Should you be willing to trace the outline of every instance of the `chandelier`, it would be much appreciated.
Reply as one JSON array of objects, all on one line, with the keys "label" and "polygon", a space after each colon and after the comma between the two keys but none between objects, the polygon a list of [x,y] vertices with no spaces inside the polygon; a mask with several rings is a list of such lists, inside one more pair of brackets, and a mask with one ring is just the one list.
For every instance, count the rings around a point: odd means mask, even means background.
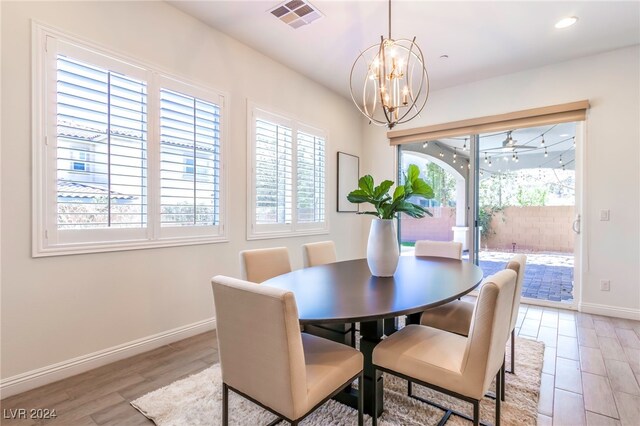
[{"label": "chandelier", "polygon": [[389,0],[389,33],[386,39],[382,36],[379,44],[372,45],[363,51],[356,59],[352,67],[350,75],[350,90],[352,98],[361,113],[365,115],[371,123],[378,125],[384,125],[391,129],[396,125],[407,122],[419,115],[426,103],[429,92],[429,80],[422,51],[415,42],[415,36],[412,40],[406,39],[391,39],[391,0]]}]

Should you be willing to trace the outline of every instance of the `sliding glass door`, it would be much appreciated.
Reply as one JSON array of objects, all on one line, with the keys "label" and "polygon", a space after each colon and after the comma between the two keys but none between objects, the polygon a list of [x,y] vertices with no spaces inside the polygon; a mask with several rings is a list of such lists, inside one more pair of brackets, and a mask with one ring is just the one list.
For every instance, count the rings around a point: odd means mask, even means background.
[{"label": "sliding glass door", "polygon": [[433,213],[433,217],[417,220],[402,216],[399,223],[399,233],[403,254],[412,256],[415,240],[460,241],[463,245],[464,257],[482,267],[485,277],[501,270],[515,253],[527,254],[527,265],[522,294],[532,303],[574,305],[578,263],[574,251],[579,245],[579,210],[576,206],[576,185],[580,179],[576,172],[576,143],[581,141],[578,129],[582,126],[571,122],[434,140],[400,145],[399,156],[399,168],[404,171],[411,163],[419,165],[423,177],[434,189],[435,198],[425,203]]}]

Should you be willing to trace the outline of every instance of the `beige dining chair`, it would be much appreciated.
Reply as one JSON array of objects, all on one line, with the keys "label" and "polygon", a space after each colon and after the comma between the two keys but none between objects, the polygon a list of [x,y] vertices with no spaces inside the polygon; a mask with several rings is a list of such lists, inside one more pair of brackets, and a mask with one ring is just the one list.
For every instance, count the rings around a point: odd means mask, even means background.
[{"label": "beige dining chair", "polygon": [[[420,320],[420,324],[436,328],[458,334],[464,336],[468,336],[475,304],[467,301],[456,300],[447,304],[430,309],[423,313]],[[515,373],[515,328],[519,310],[523,280],[525,274],[526,260],[526,255],[522,254],[517,254],[510,259],[505,268],[512,270],[517,274],[516,286],[510,318],[510,335],[511,350],[510,373]],[[501,398],[505,401],[505,385],[503,382]]]},{"label": "beige dining chair", "polygon": [[[323,265],[336,262],[337,258],[335,243],[332,241],[321,241],[323,242],[308,243],[303,245],[303,252],[304,268]],[[333,328],[335,326],[328,324],[315,324],[315,326],[326,329],[330,332],[344,333],[349,332],[351,336],[350,338],[352,347],[355,347],[356,343],[356,323],[350,323],[350,328],[346,331],[341,329],[337,330]],[[342,323],[338,326],[342,327]]]},{"label": "beige dining chair", "polygon": [[[211,278],[216,315],[218,344],[222,376],[222,425],[228,425],[228,395],[229,389],[296,426],[302,419],[358,378],[358,389],[363,389],[363,355],[351,347],[301,332],[295,296],[289,291],[267,286],[258,286],[253,283],[223,276]],[[358,393],[358,424],[363,425],[363,397]],[[259,324],[255,324],[254,318],[260,318]]]},{"label": "beige dining chair", "polygon": [[[517,275],[514,271],[506,269],[488,278],[481,289],[474,312],[468,337],[421,325],[410,325],[388,337],[376,346],[372,356],[375,371],[379,370],[422,385],[473,404],[473,418],[447,408],[443,420],[452,414],[472,420],[474,425],[480,425],[479,403],[496,377],[496,395],[500,395],[502,382],[501,377],[504,364],[505,345],[509,337],[509,320],[504,320],[510,317],[516,284]],[[496,398],[495,410],[496,426],[500,426],[500,398]],[[410,389],[409,396],[438,407],[442,407],[412,394]],[[377,426],[377,420],[373,415],[373,426]],[[376,402],[374,397],[374,414]],[[376,385],[374,380],[374,395]]]},{"label": "beige dining chair", "polygon": [[241,251],[240,258],[242,278],[253,283],[261,283],[269,279],[292,271],[288,249],[285,247],[277,247],[275,248],[258,249]]},{"label": "beige dining chair", "polygon": [[419,240],[415,242],[415,256],[426,256],[441,257],[455,259],[461,259],[462,255],[462,245],[460,242],[448,241],[444,242],[444,241]]},{"label": "beige dining chair", "polygon": [[337,258],[335,243],[332,241],[324,241],[320,242],[310,243],[303,245],[303,249],[304,267],[311,267],[336,262]]}]

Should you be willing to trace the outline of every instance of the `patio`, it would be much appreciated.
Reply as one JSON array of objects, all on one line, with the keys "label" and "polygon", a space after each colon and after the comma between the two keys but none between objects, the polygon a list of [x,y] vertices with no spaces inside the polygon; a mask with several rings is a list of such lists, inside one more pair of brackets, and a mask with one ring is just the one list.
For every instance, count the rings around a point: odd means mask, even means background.
[{"label": "patio", "polygon": [[[534,299],[570,303],[573,299],[573,274],[574,260],[573,255],[552,253],[524,253],[528,256],[522,292],[523,297]],[[479,256],[479,265],[482,269],[485,277],[493,274],[503,269],[514,253],[497,251],[480,251]],[[414,251],[413,247],[402,246],[402,255],[413,255]],[[468,260],[468,254],[464,253],[463,258]]]},{"label": "patio", "polygon": [[[522,297],[559,302],[572,302],[573,278],[574,256],[566,254],[538,253],[526,253],[527,261],[522,292]],[[503,252],[481,251],[479,255],[480,265],[486,277],[504,268],[509,259],[513,256],[513,253]]]}]

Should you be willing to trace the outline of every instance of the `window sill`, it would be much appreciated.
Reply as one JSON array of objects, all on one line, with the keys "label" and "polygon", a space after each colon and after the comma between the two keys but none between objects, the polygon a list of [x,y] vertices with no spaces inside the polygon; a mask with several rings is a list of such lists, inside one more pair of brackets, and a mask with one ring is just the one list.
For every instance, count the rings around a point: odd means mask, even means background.
[{"label": "window sill", "polygon": [[142,241],[122,242],[123,241],[89,244],[62,244],[55,246],[45,248],[33,247],[32,258],[97,253],[162,248],[208,244],[223,243],[230,242],[226,236],[215,236],[213,237],[181,238],[162,239],[151,241],[146,240]]},{"label": "window sill", "polygon": [[329,235],[329,228],[323,228],[321,229],[308,229],[293,231],[270,232],[252,233],[248,233],[247,238],[248,241],[255,240],[276,239],[281,238],[288,238],[305,236],[320,235]]}]

